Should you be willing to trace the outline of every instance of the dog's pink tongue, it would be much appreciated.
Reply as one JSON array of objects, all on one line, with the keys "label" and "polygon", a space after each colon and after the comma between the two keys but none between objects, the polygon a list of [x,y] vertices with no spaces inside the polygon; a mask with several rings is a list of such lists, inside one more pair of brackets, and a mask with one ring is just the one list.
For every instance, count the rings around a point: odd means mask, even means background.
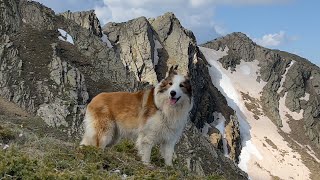
[{"label": "dog's pink tongue", "polygon": [[176,104],[177,100],[178,99],[172,98],[170,98],[170,104],[172,105]]}]

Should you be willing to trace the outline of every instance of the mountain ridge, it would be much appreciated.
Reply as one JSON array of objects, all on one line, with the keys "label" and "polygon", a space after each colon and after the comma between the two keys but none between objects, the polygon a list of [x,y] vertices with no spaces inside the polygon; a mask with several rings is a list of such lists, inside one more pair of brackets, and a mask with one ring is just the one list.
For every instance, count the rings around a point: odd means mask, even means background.
[{"label": "mountain ridge", "polygon": [[[246,179],[246,174],[233,164],[241,162],[241,150],[247,147],[243,142],[240,120],[237,111],[242,110],[233,108],[229,103],[230,98],[219,89],[219,84],[212,84],[218,77],[212,76],[211,62],[203,53],[191,31],[184,28],[172,12],[155,18],[140,17],[123,23],[109,23],[102,26],[93,11],[55,13],[49,8],[43,7],[40,3],[23,0],[17,1],[11,0],[7,2],[0,1],[0,6],[6,9],[0,15],[0,40],[0,96],[15,103],[32,114],[40,116],[47,124],[69,135],[77,138],[82,132],[81,125],[86,103],[101,91],[135,91],[155,84],[165,76],[169,66],[177,63],[181,73],[189,73],[194,94],[194,108],[190,114],[190,119],[195,126],[189,124],[177,149],[179,158],[185,158],[188,169],[202,175],[218,172],[228,178]],[[320,143],[319,102],[319,68],[294,55],[279,51],[265,48],[256,44],[244,34],[237,32],[200,45],[214,50],[218,53],[227,53],[217,60],[223,68],[234,73],[240,72],[239,67],[243,67],[246,74],[246,64],[260,68],[254,83],[265,82],[262,93],[261,100],[244,91],[240,98],[245,99],[244,106],[259,119],[264,114],[278,127],[282,137],[288,138],[282,142],[296,141],[304,146],[308,146],[317,153]],[[57,29],[64,30],[73,39],[74,44],[58,39],[61,35]],[[309,169],[319,167],[307,153],[303,161],[310,160]],[[291,114],[303,111],[304,121],[296,121]],[[218,127],[221,119],[224,119],[223,132]],[[273,144],[274,139],[264,139],[265,144]],[[310,178],[318,177],[313,169]],[[287,107],[285,117],[281,113],[284,107]],[[201,147],[196,146],[197,141],[201,142]],[[205,161],[202,156],[211,160]],[[294,57],[297,61],[292,63]],[[190,147],[194,152],[189,152]]]}]

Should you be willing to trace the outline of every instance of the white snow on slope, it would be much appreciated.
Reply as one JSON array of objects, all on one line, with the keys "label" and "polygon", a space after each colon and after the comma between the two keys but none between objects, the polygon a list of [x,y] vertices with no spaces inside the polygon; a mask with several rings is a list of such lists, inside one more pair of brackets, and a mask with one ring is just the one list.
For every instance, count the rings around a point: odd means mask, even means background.
[{"label": "white snow on slope", "polygon": [[112,48],[113,47],[110,41],[111,40],[109,40],[107,35],[103,33],[102,38],[101,36],[101,40],[108,46],[106,47]]},{"label": "white snow on slope", "polygon": [[280,83],[280,87],[277,92],[278,93],[280,93],[283,89],[283,85],[286,79],[286,76],[289,70],[295,62],[293,59],[290,63],[289,67],[287,67],[285,72],[282,76]]},{"label": "white snow on slope", "polygon": [[224,69],[217,60],[227,54],[227,50],[223,51],[217,51],[207,48],[199,47],[212,67],[209,67],[209,71],[212,78],[213,83],[226,98],[229,106],[236,110],[239,121],[243,148],[241,152],[239,167],[248,173],[251,179],[273,179],[270,175],[277,176],[282,179],[309,179],[310,170],[302,163],[300,154],[291,149],[288,144],[278,132],[278,128],[272,123],[270,119],[265,116],[260,116],[258,121],[254,118],[252,113],[245,106],[241,96],[241,92],[248,93],[252,97],[258,99],[260,98],[262,89],[266,83],[261,80],[259,84],[256,80],[259,73],[258,61],[247,63],[241,60],[241,64],[237,66],[236,71],[232,73],[228,70]]},{"label": "white snow on slope", "polygon": [[309,93],[305,93],[305,96],[298,99],[302,100],[309,101],[310,97],[310,94]]},{"label": "white snow on slope", "polygon": [[60,36],[58,37],[60,40],[68,42],[74,45],[74,42],[72,36],[62,29],[58,29],[58,30],[60,34]]},{"label": "white snow on slope", "polygon": [[279,104],[279,114],[282,121],[283,127],[280,129],[287,133],[290,133],[291,131],[290,127],[289,126],[289,121],[290,121],[289,117],[286,116],[290,115],[294,120],[301,120],[303,117],[303,110],[299,110],[301,111],[299,113],[295,112],[293,112],[289,109],[286,107],[285,102],[287,95],[287,91],[283,97],[280,97]]}]

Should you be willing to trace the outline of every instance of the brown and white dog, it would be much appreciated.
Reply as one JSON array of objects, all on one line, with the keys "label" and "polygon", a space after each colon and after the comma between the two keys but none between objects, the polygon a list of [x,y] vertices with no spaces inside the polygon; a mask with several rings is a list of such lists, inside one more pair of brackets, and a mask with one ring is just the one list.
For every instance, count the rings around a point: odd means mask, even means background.
[{"label": "brown and white dog", "polygon": [[135,137],[136,141],[136,146],[143,162],[149,165],[152,146],[156,144],[160,144],[160,150],[161,154],[165,160],[165,164],[171,166],[174,149],[176,143],[181,135],[184,128],[187,122],[188,114],[192,107],[191,88],[189,78],[176,73],[177,65],[175,68],[171,67],[166,78],[161,81],[156,87],[134,93],[124,92],[102,93],[93,98],[91,102],[88,104],[84,121],[85,133],[82,140],[81,145],[92,145],[102,148],[113,145],[121,138],[130,138]]}]

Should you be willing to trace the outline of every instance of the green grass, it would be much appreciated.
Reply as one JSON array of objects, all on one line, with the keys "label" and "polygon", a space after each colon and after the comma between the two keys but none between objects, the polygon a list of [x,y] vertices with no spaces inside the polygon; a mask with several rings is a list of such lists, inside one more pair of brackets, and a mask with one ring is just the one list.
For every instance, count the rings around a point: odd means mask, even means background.
[{"label": "green grass", "polygon": [[11,129],[2,127],[1,125],[0,128],[0,141],[5,142],[3,143],[7,143],[11,140],[15,139],[15,134]]},{"label": "green grass", "polygon": [[[0,143],[4,144],[4,138],[10,147],[4,151],[0,145],[0,179],[112,179],[121,179],[125,175],[130,179],[210,179],[215,180],[223,178],[217,176],[212,176],[204,177],[198,176],[190,172],[185,168],[178,168],[180,165],[175,168],[165,166],[164,162],[159,153],[158,148],[153,149],[151,158],[153,167],[147,166],[142,164],[132,141],[124,140],[112,148],[107,148],[103,150],[92,147],[87,147],[79,148],[78,142],[68,142],[64,140],[60,140],[55,137],[40,136],[33,132],[11,124],[6,126],[1,126],[0,131]],[[23,131],[23,136],[17,136]]]}]

